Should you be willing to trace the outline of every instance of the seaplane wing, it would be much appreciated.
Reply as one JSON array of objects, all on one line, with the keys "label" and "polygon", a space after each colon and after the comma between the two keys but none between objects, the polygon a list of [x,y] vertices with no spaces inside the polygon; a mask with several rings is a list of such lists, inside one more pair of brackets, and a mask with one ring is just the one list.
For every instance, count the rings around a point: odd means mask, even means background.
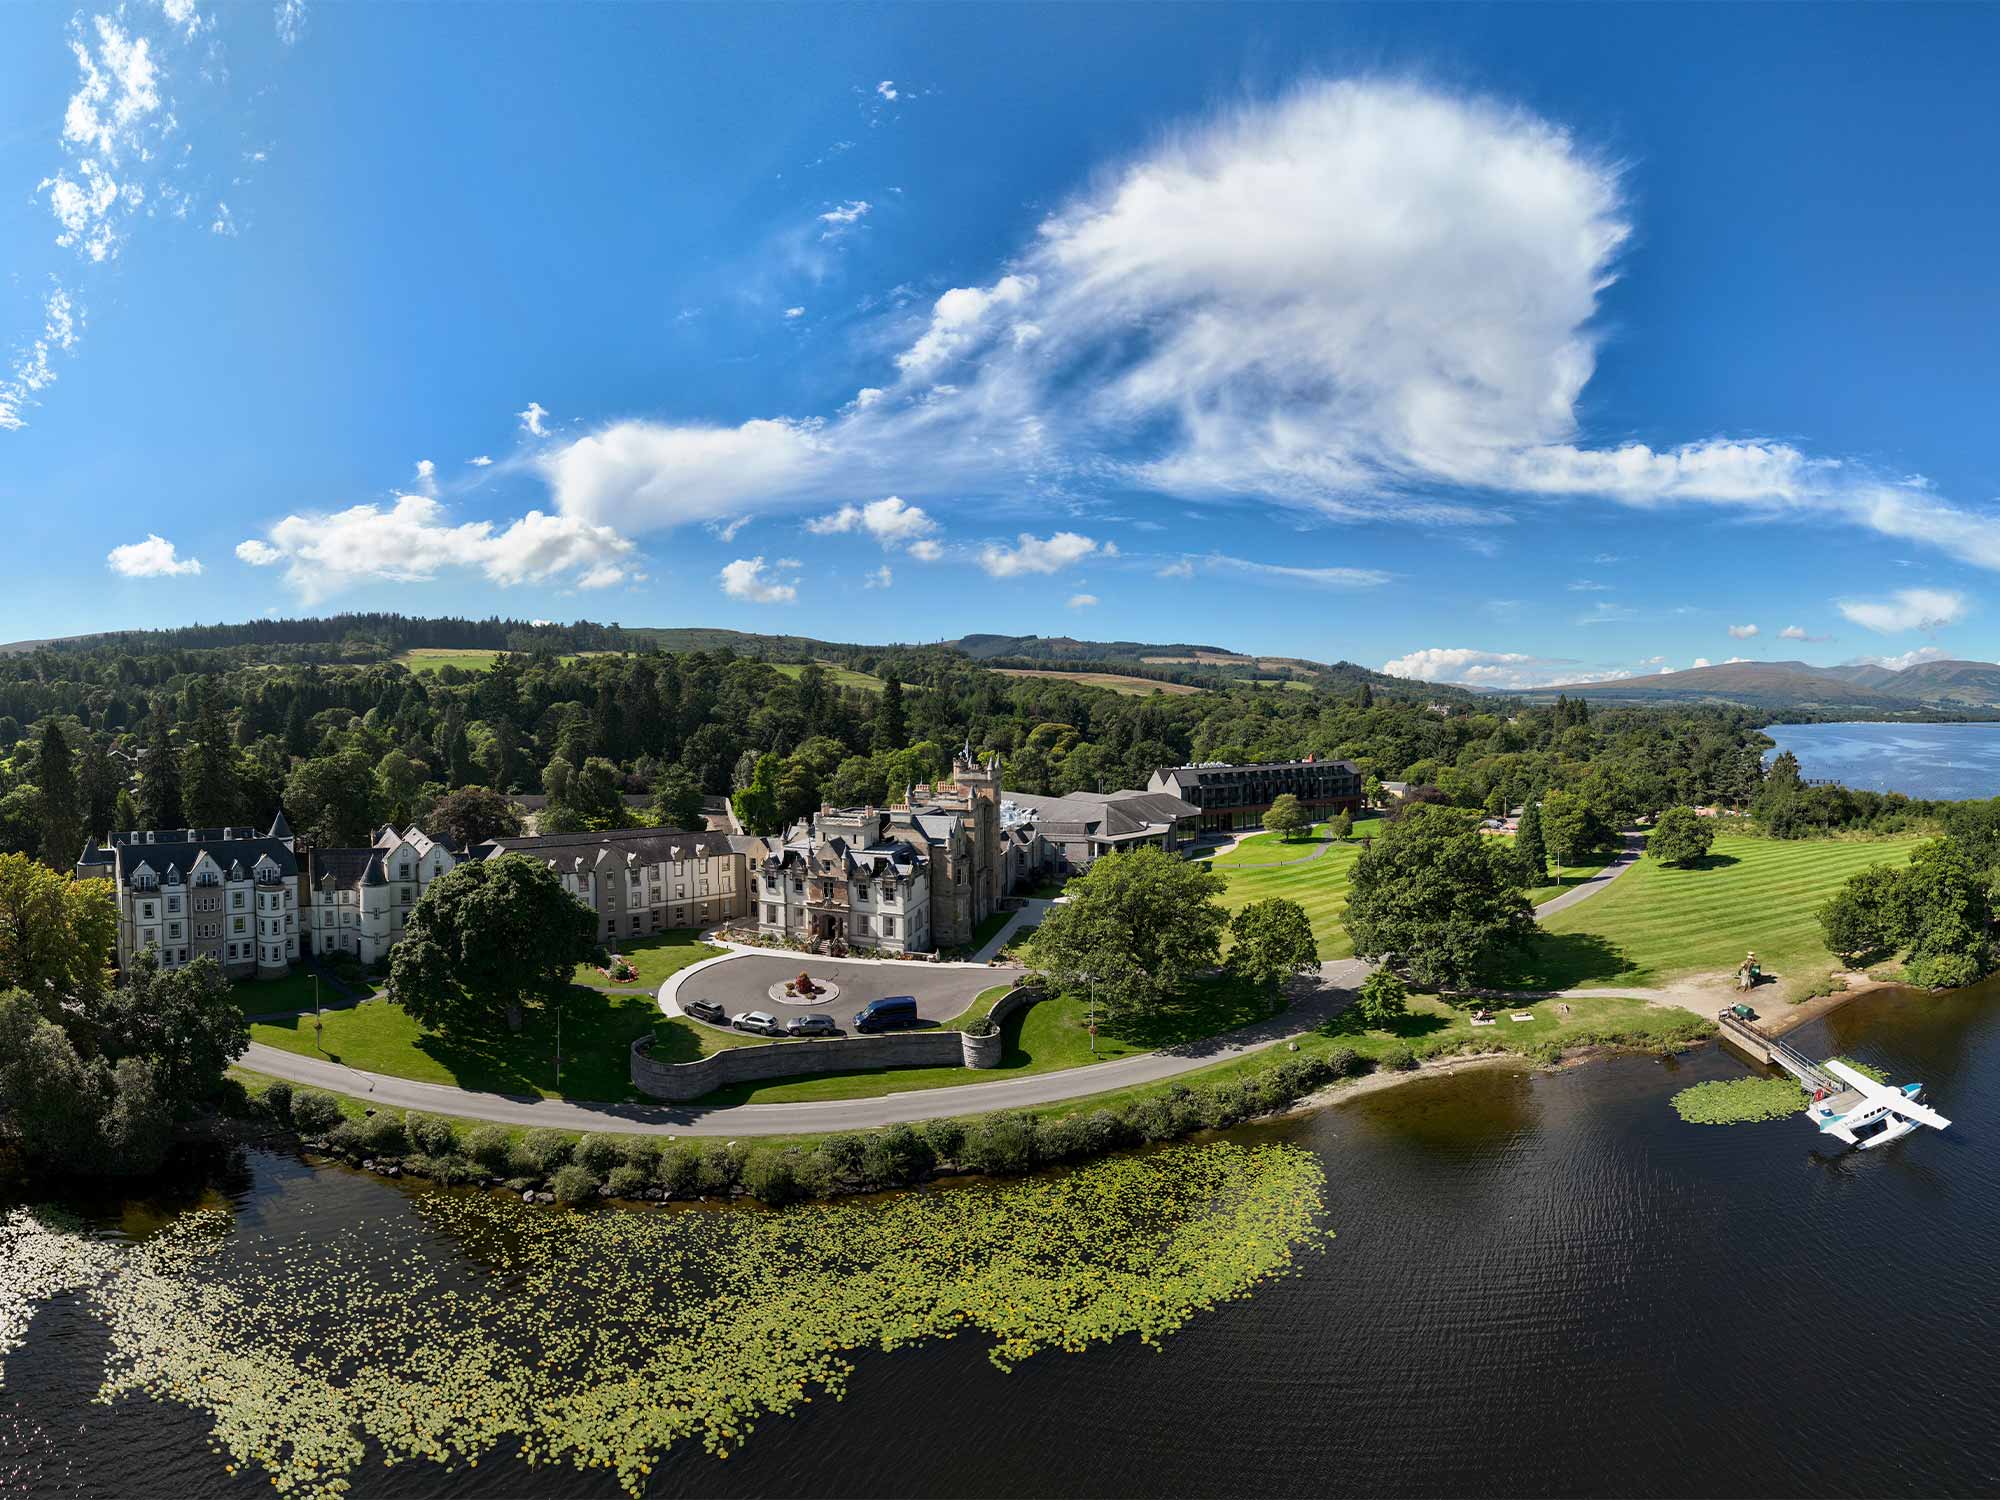
[{"label": "seaplane wing", "polygon": [[1951,1122],[1930,1107],[1919,1103],[1897,1086],[1880,1083],[1855,1069],[1837,1060],[1829,1060],[1822,1066],[1862,1095],[1866,1103],[1846,1112],[1851,1119],[1872,1106],[1885,1106],[1903,1117],[1937,1129],[1947,1128]]}]

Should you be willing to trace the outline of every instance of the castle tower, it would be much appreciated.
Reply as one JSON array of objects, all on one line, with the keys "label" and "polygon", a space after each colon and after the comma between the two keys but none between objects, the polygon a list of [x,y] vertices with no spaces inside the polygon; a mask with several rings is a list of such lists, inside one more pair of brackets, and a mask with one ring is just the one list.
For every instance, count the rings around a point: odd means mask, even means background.
[{"label": "castle tower", "polygon": [[953,773],[955,782],[968,793],[965,824],[971,848],[970,880],[973,891],[973,920],[975,924],[996,910],[1003,891],[1003,857],[999,811],[1002,792],[1002,771],[999,756],[991,755],[983,766],[973,757],[969,744],[954,762]]}]

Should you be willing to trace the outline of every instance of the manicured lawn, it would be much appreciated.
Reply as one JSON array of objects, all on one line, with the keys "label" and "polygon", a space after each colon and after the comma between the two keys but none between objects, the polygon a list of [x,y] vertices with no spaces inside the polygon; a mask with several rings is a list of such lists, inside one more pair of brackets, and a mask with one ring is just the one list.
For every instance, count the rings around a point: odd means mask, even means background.
[{"label": "manicured lawn", "polygon": [[[311,1011],[314,1006],[314,981],[310,974],[295,972],[279,979],[238,981],[232,987],[232,996],[246,1015],[290,1011]],[[320,980],[319,991],[321,1003],[329,1007],[347,1003],[342,993],[325,980]],[[365,981],[358,987],[366,990],[369,986]]]},{"label": "manicured lawn", "polygon": [[629,959],[637,971],[637,978],[627,981],[613,981],[592,964],[579,965],[574,977],[575,983],[594,987],[643,988],[655,990],[672,974],[698,961],[718,955],[725,950],[699,941],[696,929],[672,929],[652,936],[612,939],[611,951]]},{"label": "manicured lawn", "polygon": [[1648,857],[1594,897],[1548,919],[1530,960],[1519,966],[1509,983],[1552,988],[1598,984],[1651,985],[1692,973],[1733,970],[1748,950],[1756,950],[1766,973],[1777,977],[1776,995],[1794,998],[1838,965],[1823,944],[1815,912],[1850,875],[1874,863],[1902,864],[1923,840],[1919,835],[1877,840],[1834,839],[1782,841],[1722,835],[1702,864],[1690,869],[1667,868]]},{"label": "manicured lawn", "polygon": [[1010,922],[1014,914],[1010,912],[994,912],[977,924],[969,946],[971,951],[978,951]]},{"label": "manicured lawn", "polygon": [[[1566,863],[1562,866],[1560,882],[1556,876],[1556,869],[1552,861],[1549,867],[1549,878],[1542,884],[1527,892],[1530,903],[1538,905],[1581,884],[1591,877],[1602,872],[1615,858],[1615,854],[1598,854],[1576,863]],[[1631,878],[1629,874],[1620,879]]]},{"label": "manicured lawn", "polygon": [[1062,894],[1069,877],[1060,877],[1044,881],[1018,894],[1031,899],[1053,900]]},{"label": "manicured lawn", "polygon": [[1228,879],[1222,900],[1232,913],[1252,902],[1277,896],[1294,901],[1304,907],[1317,941],[1322,960],[1352,956],[1352,945],[1340,921],[1347,899],[1349,871],[1362,852],[1360,843],[1336,844],[1319,857],[1303,863],[1257,868],[1219,866],[1218,872]]},{"label": "manicured lawn", "polygon": [[[1192,987],[1187,995],[1146,1016],[1122,1021],[1100,1009],[1096,1052],[1093,1057],[1088,1026],[1091,1012],[1087,997],[1067,995],[1040,1002],[1013,1016],[1003,1026],[1005,1049],[998,1070],[970,1070],[960,1067],[877,1069],[788,1080],[732,1085],[703,1096],[702,1104],[805,1102],[870,1096],[991,1081],[997,1077],[1071,1069],[1214,1036],[1271,1015],[1271,998],[1225,977]],[[948,1024],[957,1029],[984,1012],[1010,987],[1002,985],[983,992],[968,1010]]]},{"label": "manicured lawn", "polygon": [[[358,1069],[481,1091],[555,1096],[556,1016],[533,1017],[521,1033],[462,1039],[426,1032],[400,1005],[372,1000],[352,1009],[326,1012],[322,1044],[316,1049],[311,1013],[282,1022],[252,1024],[253,1040],[303,1055],[325,1057]],[[629,1044],[650,1031],[659,1038],[657,1056],[668,1061],[688,1061],[717,1049],[742,1044],[733,1034],[662,1017],[651,997],[611,995],[576,985],[567,992],[561,1027],[564,1061],[560,1097],[615,1102],[635,1097],[629,1081]]]},{"label": "manicured lawn", "polygon": [[[1218,870],[1239,866],[1270,865],[1304,858],[1331,841],[1330,824],[1320,823],[1303,834],[1288,839],[1276,833],[1258,833],[1242,840],[1233,848],[1210,858],[1209,863]],[[1358,839],[1379,833],[1383,820],[1379,818],[1365,818],[1355,822],[1352,837]]]}]

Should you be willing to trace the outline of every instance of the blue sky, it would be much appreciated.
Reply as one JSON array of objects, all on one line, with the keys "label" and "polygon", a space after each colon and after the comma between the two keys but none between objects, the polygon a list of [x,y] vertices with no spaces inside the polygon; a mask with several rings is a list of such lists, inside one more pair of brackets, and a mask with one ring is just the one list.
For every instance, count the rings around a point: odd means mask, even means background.
[{"label": "blue sky", "polygon": [[1989,103],[2000,11],[1989,7],[497,7],[130,0],[120,9],[0,9],[0,494],[0,639],[346,608],[719,625],[871,641],[998,631],[1216,643],[1502,686],[1640,673],[1732,658],[2000,657],[1987,583],[2000,564],[1995,433],[1999,125]]}]

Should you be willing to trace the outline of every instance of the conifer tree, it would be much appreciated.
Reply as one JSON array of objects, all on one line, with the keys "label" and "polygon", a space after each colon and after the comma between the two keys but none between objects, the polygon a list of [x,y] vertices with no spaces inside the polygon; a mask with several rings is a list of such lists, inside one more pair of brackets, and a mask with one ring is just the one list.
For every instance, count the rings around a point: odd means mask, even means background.
[{"label": "conifer tree", "polygon": [[39,746],[39,783],[43,798],[43,861],[59,871],[73,867],[82,846],[84,817],[83,801],[69,745],[54,715],[45,719]]},{"label": "conifer tree", "polygon": [[140,825],[150,830],[184,827],[181,775],[172,737],[172,722],[164,698],[156,699],[147,727],[143,762],[139,780],[138,809]]}]

